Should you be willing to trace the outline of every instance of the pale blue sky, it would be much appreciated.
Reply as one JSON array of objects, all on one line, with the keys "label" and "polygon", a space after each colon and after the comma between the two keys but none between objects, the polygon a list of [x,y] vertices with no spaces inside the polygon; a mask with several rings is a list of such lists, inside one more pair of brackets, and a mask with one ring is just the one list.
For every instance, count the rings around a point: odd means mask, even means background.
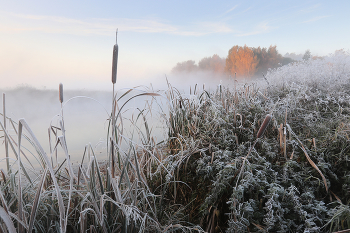
[{"label": "pale blue sky", "polygon": [[118,40],[119,48],[118,81],[119,86],[130,86],[138,83],[143,84],[163,80],[165,75],[171,76],[170,69],[179,62],[191,59],[197,62],[202,58],[216,54],[222,57],[226,57],[229,49],[235,45],[246,45],[252,47],[276,45],[281,55],[287,52],[304,53],[307,48],[315,55],[326,55],[338,49],[348,50],[350,46],[350,1],[304,1],[170,1],[50,1],[36,0],[30,1],[0,0],[0,69],[1,87],[12,87],[24,83],[37,87],[57,88],[59,83],[63,82],[66,88],[106,89],[110,88],[112,48],[115,42],[115,29],[119,27]]}]

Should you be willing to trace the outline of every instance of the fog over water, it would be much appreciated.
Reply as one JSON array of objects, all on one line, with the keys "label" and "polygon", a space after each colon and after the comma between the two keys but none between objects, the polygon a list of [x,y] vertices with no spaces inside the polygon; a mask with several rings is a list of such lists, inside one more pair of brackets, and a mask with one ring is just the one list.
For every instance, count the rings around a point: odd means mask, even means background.
[{"label": "fog over water", "polygon": [[[142,109],[156,143],[166,139],[167,135],[166,121],[169,116],[168,111],[169,102],[166,97],[169,85],[177,89],[183,98],[196,98],[193,94],[195,90],[200,93],[203,89],[210,92],[215,90],[220,85],[231,88],[245,85],[247,81],[253,81],[260,89],[267,85],[297,85],[299,90],[306,86],[312,85],[320,89],[325,89],[332,91],[338,90],[339,85],[348,85],[350,67],[349,52],[341,52],[332,56],[307,62],[301,62],[282,67],[266,75],[266,79],[259,77],[248,79],[241,79],[235,82],[232,77],[222,76],[216,76],[211,73],[184,73],[180,75],[171,74],[148,79],[140,80],[136,88],[117,102],[120,108],[125,101],[136,95],[147,92],[157,92],[160,96],[155,97],[145,96],[134,98],[125,105],[122,110],[123,124],[125,140],[124,144],[132,142],[137,145],[144,139],[144,135],[138,129],[144,132],[145,128],[143,118],[139,116]],[[75,163],[81,160],[86,145],[90,143],[94,150],[98,160],[103,160],[107,158],[106,139],[107,139],[108,121],[112,106],[112,87],[110,83],[111,91],[73,90],[64,85],[64,93],[63,112],[68,151]],[[50,155],[48,131],[50,125],[58,127],[61,111],[61,104],[58,97],[58,82],[56,90],[41,89],[25,86],[9,89],[0,89],[0,93],[6,93],[6,116],[11,118],[16,124],[21,117],[26,120],[47,154]],[[134,80],[128,80],[120,77],[115,86],[118,98],[136,84]],[[30,153],[36,154],[35,149],[28,143],[22,140],[24,150],[30,161],[35,165],[35,160]],[[0,168],[5,168],[4,147],[2,142],[0,149],[1,156]],[[17,141],[15,132],[7,120],[7,128],[11,136]],[[59,147],[58,162],[63,161],[64,156],[63,151]],[[54,137],[51,143],[54,147]],[[23,163],[28,163],[25,159]]]},{"label": "fog over water", "polygon": [[[75,98],[69,101],[64,105],[63,110],[64,122],[66,130],[66,135],[69,152],[73,158],[78,158],[78,155],[83,153],[85,145],[89,143],[94,146],[100,142],[102,138],[106,138],[106,124],[108,117],[108,113],[103,109],[112,103],[111,96],[107,98],[108,92],[69,91],[65,91],[64,96],[65,102],[74,96],[88,96],[100,101],[100,104],[90,99],[84,98]],[[38,139],[47,154],[50,155],[48,131],[50,125],[58,126],[59,115],[61,114],[61,105],[58,99],[58,91],[50,90],[41,90],[28,87],[22,87],[10,90],[1,90],[1,93],[6,93],[6,115],[11,118],[14,122],[18,122],[19,119],[24,118]],[[12,126],[7,121],[7,128],[12,129],[8,132],[15,138],[15,133]],[[33,148],[24,140],[23,146],[28,148],[34,154]],[[1,152],[4,156],[4,146],[1,146]],[[28,151],[27,155],[31,155]]]},{"label": "fog over water", "polygon": [[[90,144],[94,149],[98,159],[102,160],[106,159],[106,142],[108,126],[108,120],[112,105],[112,84],[111,91],[70,90],[69,87],[64,85],[64,92],[63,113],[68,149],[73,161],[77,162],[81,160],[84,150],[85,145]],[[226,77],[213,76],[211,73],[189,73],[181,75],[172,75],[142,80],[137,88],[118,102],[119,108],[128,99],[134,95],[146,92],[156,92],[162,95],[153,99],[149,97],[138,97],[130,101],[122,110],[123,122],[125,130],[124,133],[134,141],[139,142],[141,136],[133,131],[131,122],[135,122],[140,109],[146,109],[146,118],[154,136],[158,142],[163,140],[166,136],[166,127],[164,119],[167,115],[167,109],[168,103],[165,96],[168,89],[168,82],[181,93],[185,96],[189,96],[191,89],[192,95],[195,88],[198,90],[205,88],[206,90],[215,89],[219,84],[226,85],[234,82]],[[61,106],[58,96],[58,90],[40,89],[23,85],[18,87],[9,89],[0,89],[0,93],[5,93],[6,116],[11,118],[15,122],[22,118],[26,120],[47,154],[50,155],[50,151],[48,131],[50,125],[59,126],[59,121],[61,113]],[[115,87],[118,96],[120,96],[134,86],[135,81],[128,81],[120,78]],[[24,142],[23,146],[28,148],[27,156],[34,152],[32,147],[28,143]],[[7,122],[7,128],[11,127],[10,134],[13,138],[17,137],[9,122]],[[58,155],[58,160],[62,160],[64,157],[62,150]],[[4,146],[1,146],[0,151],[4,156]],[[5,163],[2,159],[0,167],[4,167]],[[142,121],[139,118],[137,123],[143,125]],[[52,138],[52,145],[54,145],[54,139]],[[29,160],[35,160],[35,158],[29,158]],[[117,88],[123,85],[125,87]]]}]

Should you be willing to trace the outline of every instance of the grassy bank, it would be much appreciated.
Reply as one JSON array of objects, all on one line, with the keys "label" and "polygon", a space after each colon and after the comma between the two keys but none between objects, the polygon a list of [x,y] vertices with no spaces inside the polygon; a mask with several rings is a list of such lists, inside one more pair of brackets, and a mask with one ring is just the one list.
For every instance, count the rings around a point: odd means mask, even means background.
[{"label": "grassy bank", "polygon": [[[176,94],[172,95],[176,111],[170,116],[169,137],[169,154],[164,162],[169,170],[173,171],[177,185],[170,185],[167,193],[168,205],[177,203],[187,207],[184,214],[189,222],[201,225],[205,231],[212,232],[329,232],[338,231],[350,228],[349,221],[349,132],[350,70],[348,54],[343,53],[326,60],[318,60],[298,63],[272,71],[266,77],[265,84],[247,84],[238,88],[219,87],[216,92],[208,93],[204,90],[189,99]],[[271,115],[273,120],[264,122],[264,118],[268,120]]]},{"label": "grassy bank", "polygon": [[[210,92],[203,86],[194,86],[186,95],[171,86],[164,92],[145,91],[136,93],[131,88],[122,95],[110,94],[113,100],[106,130],[105,151],[108,160],[101,164],[97,159],[93,146],[87,145],[82,151],[81,163],[76,168],[71,164],[69,153],[69,142],[65,138],[64,107],[56,123],[49,126],[50,152],[44,150],[24,119],[15,122],[7,117],[5,107],[1,118],[2,135],[6,165],[1,171],[0,182],[0,227],[3,232],[210,232],[333,232],[350,228],[349,192],[350,188],[349,170],[350,150],[349,141],[350,119],[350,63],[348,54],[342,53],[323,60],[317,60],[292,64],[270,72],[264,79],[244,84],[234,81],[229,85]],[[159,140],[153,137],[149,118],[153,113],[166,127],[167,136]],[[149,98],[144,107],[136,109],[130,119],[122,118],[128,102],[145,97]],[[39,162],[42,172],[32,171],[30,163]],[[60,91],[58,106],[64,103],[64,91]],[[56,153],[64,155],[65,160],[56,160]],[[32,154],[36,161],[26,160],[27,154]]]}]

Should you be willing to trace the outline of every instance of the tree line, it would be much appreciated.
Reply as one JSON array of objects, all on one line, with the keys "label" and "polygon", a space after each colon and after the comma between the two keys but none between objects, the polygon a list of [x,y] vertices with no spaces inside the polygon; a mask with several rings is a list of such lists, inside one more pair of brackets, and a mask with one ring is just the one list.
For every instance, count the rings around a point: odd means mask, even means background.
[{"label": "tree line", "polygon": [[[206,57],[200,60],[197,65],[195,61],[191,60],[180,62],[171,70],[175,73],[202,71],[210,71],[215,73],[224,74],[240,77],[251,77],[257,75],[265,74],[270,69],[276,68],[297,61],[289,57],[283,56],[278,52],[277,47],[272,45],[268,48],[262,48],[259,46],[258,48],[236,45],[230,49],[226,58],[222,58],[215,54],[210,57]],[[302,58],[306,60],[312,58],[310,51],[308,49]],[[295,57],[299,55],[291,54]]]}]

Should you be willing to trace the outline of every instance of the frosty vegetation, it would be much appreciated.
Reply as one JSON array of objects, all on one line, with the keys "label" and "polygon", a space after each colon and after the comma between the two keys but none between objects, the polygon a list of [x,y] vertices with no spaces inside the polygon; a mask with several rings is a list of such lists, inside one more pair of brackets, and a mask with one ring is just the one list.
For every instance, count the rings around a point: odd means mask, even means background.
[{"label": "frosty vegetation", "polygon": [[[302,60],[269,71],[265,77],[250,83],[240,83],[233,80],[225,87],[219,85],[215,91],[209,92],[203,85],[189,86],[190,94],[183,94],[169,84],[169,89],[164,92],[145,91],[132,95],[135,90],[131,89],[123,95],[119,95],[108,119],[105,145],[107,162],[98,161],[93,146],[87,145],[82,151],[82,162],[76,167],[72,166],[68,152],[69,142],[65,137],[63,108],[57,123],[49,126],[50,151],[44,151],[25,120],[15,121],[4,116],[5,120],[1,119],[2,139],[12,157],[8,159],[2,156],[7,166],[0,170],[0,231],[5,232],[226,232],[332,232],[350,228],[350,148],[349,144],[350,120],[350,53],[339,51],[331,56],[321,59]],[[138,108],[130,119],[123,118],[125,103],[140,96],[151,98],[146,103],[144,109]],[[151,116],[164,123],[167,136],[158,140],[152,135],[153,129],[149,121]],[[26,153],[34,155],[42,171],[34,171],[25,157]],[[272,116],[262,136],[256,137],[267,114]],[[131,130],[124,128],[127,120],[135,127]],[[57,153],[65,156],[61,162],[55,157]]]},{"label": "frosty vegetation", "polygon": [[[188,221],[200,224],[207,232],[326,232],[350,228],[349,215],[349,164],[350,62],[349,52],[340,51],[326,58],[296,62],[268,72],[266,78],[255,83],[239,85],[232,84],[229,88],[219,87],[215,93],[199,92],[187,99],[179,95],[172,100],[177,106],[170,118],[169,144],[171,156],[166,157],[167,170],[174,170],[174,179],[184,181],[168,193],[170,199],[179,202],[188,208],[187,215]],[[262,138],[258,140],[251,153],[246,157],[253,144],[262,121],[269,112],[273,115],[273,119]]]}]

